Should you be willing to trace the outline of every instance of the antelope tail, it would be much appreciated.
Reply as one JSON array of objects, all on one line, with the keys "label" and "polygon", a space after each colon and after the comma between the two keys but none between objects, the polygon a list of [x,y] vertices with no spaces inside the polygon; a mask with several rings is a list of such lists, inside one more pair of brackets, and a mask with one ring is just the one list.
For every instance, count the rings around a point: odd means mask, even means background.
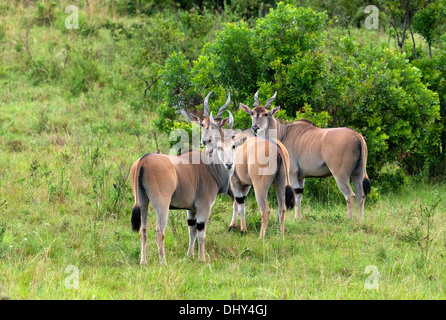
[{"label": "antelope tail", "polygon": [[138,232],[140,228],[141,224],[141,214],[139,205],[135,206],[133,206],[132,211],[132,215],[131,219],[132,229],[134,232]]},{"label": "antelope tail", "polygon": [[295,194],[293,189],[290,184],[285,187],[285,202],[287,209],[293,209],[295,205]]},{"label": "antelope tail", "polygon": [[[281,165],[283,162],[283,168],[286,179],[285,196],[285,204],[287,209],[293,209],[295,205],[295,195],[294,190],[291,186],[289,175],[289,156],[284,145],[279,141],[275,139],[274,139],[277,144],[278,148],[278,153],[279,163],[277,164]],[[282,159],[281,164],[280,162],[280,158]]]},{"label": "antelope tail", "polygon": [[144,167],[139,165],[141,158],[133,164],[130,171],[131,183],[134,196],[134,200],[135,202],[132,208],[132,214],[131,219],[132,231],[138,232],[141,226],[141,214],[139,202],[139,192],[145,192],[143,188],[141,180],[143,176],[144,171]]},{"label": "antelope tail", "polygon": [[365,141],[361,134],[360,136],[361,144],[361,154],[363,169],[363,189],[364,195],[368,195],[370,193],[371,187],[371,183],[368,177],[366,170],[367,157],[368,153],[367,146]]}]

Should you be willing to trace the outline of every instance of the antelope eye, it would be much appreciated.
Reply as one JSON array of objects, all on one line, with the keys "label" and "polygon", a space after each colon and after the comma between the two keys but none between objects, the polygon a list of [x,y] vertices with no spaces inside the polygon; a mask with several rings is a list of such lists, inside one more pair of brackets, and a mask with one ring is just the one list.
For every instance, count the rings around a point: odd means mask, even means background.
[{"label": "antelope eye", "polygon": [[235,149],[235,145],[234,146],[233,144],[232,149]]}]

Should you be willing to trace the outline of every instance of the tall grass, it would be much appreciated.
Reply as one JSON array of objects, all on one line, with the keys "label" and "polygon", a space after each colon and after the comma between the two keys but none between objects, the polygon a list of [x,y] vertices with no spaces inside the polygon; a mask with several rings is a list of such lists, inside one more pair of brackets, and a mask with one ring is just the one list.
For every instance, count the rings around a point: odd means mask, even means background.
[{"label": "tall grass", "polygon": [[[247,202],[248,233],[243,236],[236,232],[228,232],[227,227],[232,214],[228,196],[219,197],[214,206],[208,227],[206,263],[186,258],[188,235],[185,213],[181,211],[171,211],[165,239],[168,267],[160,267],[154,237],[155,213],[150,208],[148,226],[148,266],[139,266],[140,243],[138,234],[132,233],[129,222],[132,199],[126,198],[122,205],[122,211],[112,215],[101,208],[101,199],[95,199],[96,195],[67,195],[68,199],[48,201],[44,184],[35,189],[23,187],[21,197],[13,197],[2,184],[2,197],[8,201],[2,208],[0,281],[4,294],[13,299],[293,299],[444,299],[445,256],[444,201],[433,207],[432,202],[446,195],[446,187],[436,185],[408,185],[401,194],[384,196],[373,205],[366,206],[366,216],[364,221],[346,219],[345,204],[330,201],[326,205],[310,199],[304,204],[304,219],[296,221],[290,211],[286,218],[285,239],[281,240],[274,210],[265,240],[258,240],[258,211],[251,198]],[[419,225],[424,237],[427,231],[425,223],[416,217],[431,211],[429,238],[425,243],[429,251],[420,250],[418,240],[413,238],[414,228]],[[379,271],[378,290],[365,289],[365,281],[369,275],[364,269],[371,264]],[[66,287],[67,278],[72,274],[66,272],[68,266],[75,266],[79,271],[78,288]]]}]

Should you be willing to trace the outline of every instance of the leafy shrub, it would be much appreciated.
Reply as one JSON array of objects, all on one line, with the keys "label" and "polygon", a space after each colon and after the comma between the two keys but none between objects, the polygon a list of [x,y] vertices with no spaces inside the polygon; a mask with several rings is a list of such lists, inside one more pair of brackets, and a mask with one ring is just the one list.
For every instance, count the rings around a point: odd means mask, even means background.
[{"label": "leafy shrub", "polygon": [[433,2],[435,3],[430,3],[421,10],[416,13],[413,18],[413,28],[415,32],[417,32],[423,36],[428,44],[430,59],[432,57],[431,47],[435,38],[437,37],[436,32],[438,27],[443,25],[446,19],[446,3],[437,3]]},{"label": "leafy shrub", "polygon": [[[368,171],[372,179],[378,177],[380,168],[387,163],[400,162],[412,172],[425,169],[424,164],[435,161],[435,151],[439,148],[441,127],[435,122],[439,117],[438,96],[421,81],[421,72],[408,61],[405,55],[391,49],[361,47],[353,37],[340,36],[330,42],[330,51],[324,50],[326,15],[307,8],[296,8],[288,4],[279,3],[265,18],[258,19],[255,27],[251,28],[244,22],[226,24],[217,34],[215,41],[206,45],[200,57],[194,63],[191,71],[183,57],[176,53],[169,58],[163,71],[167,79],[175,78],[179,84],[174,81],[163,81],[162,85],[167,89],[182,88],[175,98],[188,102],[190,108],[195,104],[190,98],[194,92],[202,92],[210,88],[229,88],[235,101],[252,101],[253,93],[260,87],[260,99],[279,91],[275,103],[285,109],[287,121],[307,117],[324,127],[349,126],[363,134],[367,142],[369,152]],[[249,119],[241,112],[236,112],[235,119],[238,127],[249,127]],[[180,56],[182,60],[180,69],[170,64]]]},{"label": "leafy shrub", "polygon": [[190,73],[188,67],[188,62],[183,53],[173,52],[166,61],[165,68],[159,72],[161,79],[161,85],[163,89],[164,99],[170,106],[175,106],[177,109],[190,107],[190,99],[192,83],[190,77]]},{"label": "leafy shrub", "polygon": [[[439,117],[439,103],[437,94],[431,90],[422,82],[420,70],[416,68],[406,59],[405,55],[386,48],[359,48],[357,45],[352,54],[345,50],[344,58],[333,58],[333,65],[328,83],[331,89],[335,83],[338,95],[324,97],[326,107],[330,106],[333,111],[334,126],[350,126],[363,134],[366,140],[369,152],[367,165],[369,174],[372,178],[377,178],[380,167],[387,163],[400,162],[412,172],[417,168],[423,170],[423,164],[428,162],[435,158],[435,152],[439,147],[438,126],[436,121]],[[344,41],[340,40],[341,46]]]},{"label": "leafy shrub", "polygon": [[178,118],[179,110],[189,108],[198,103],[199,100],[196,94],[191,90],[192,84],[190,77],[190,72],[188,68],[188,62],[185,58],[184,54],[180,53],[172,53],[166,62],[165,68],[160,71],[161,85],[163,96],[165,102],[158,107],[157,110],[159,117],[154,123],[156,128],[168,134],[174,129],[174,123]]},{"label": "leafy shrub", "polygon": [[313,110],[310,105],[305,105],[300,112],[298,112],[296,117],[295,120],[305,119],[308,120],[312,122],[317,126],[323,128],[328,127],[328,126],[331,121],[331,115],[326,111],[322,111],[318,113],[313,111]]},{"label": "leafy shrub", "polygon": [[387,164],[383,166],[379,172],[379,176],[378,180],[379,182],[379,186],[381,193],[388,193],[392,191],[398,191],[408,182],[408,178],[401,167],[397,164]]},{"label": "leafy shrub", "polygon": [[224,26],[222,30],[216,32],[216,41],[205,46],[204,51],[215,68],[213,72],[217,77],[217,82],[226,88],[230,89],[235,99],[242,97],[246,97],[248,92],[253,92],[256,87],[256,80],[260,71],[258,57],[253,46],[254,31],[248,27],[247,22],[241,21],[236,23],[229,23]]},{"label": "leafy shrub", "polygon": [[446,171],[446,88],[446,53],[443,52],[438,55],[431,58],[421,56],[419,59],[413,61],[414,65],[421,70],[422,74],[421,80],[425,83],[430,90],[438,93],[440,109],[440,119],[436,121],[436,125],[434,128],[429,127],[429,132],[433,137],[433,139],[439,139],[441,143],[439,148],[432,149],[426,151],[432,154],[432,155],[424,165],[431,176],[443,176]]},{"label": "leafy shrub", "polygon": [[[280,93],[276,100],[276,104],[286,105],[287,114],[292,115],[303,106],[304,102],[308,102],[310,97],[316,99],[320,96],[319,84],[324,80],[317,76],[323,74],[324,55],[319,54],[319,49],[323,47],[325,36],[324,28],[326,16],[324,13],[318,13],[309,8],[296,8],[291,5],[279,2],[276,9],[271,9],[268,15],[258,20],[254,28],[250,28],[246,22],[226,23],[221,30],[217,32],[215,41],[206,45],[202,55],[207,57],[199,59],[201,65],[206,60],[213,65],[212,73],[216,80],[214,84],[219,84],[231,90],[236,101],[251,100],[254,92],[261,86],[262,93],[278,91]],[[209,71],[209,69],[201,67],[201,69]]]}]

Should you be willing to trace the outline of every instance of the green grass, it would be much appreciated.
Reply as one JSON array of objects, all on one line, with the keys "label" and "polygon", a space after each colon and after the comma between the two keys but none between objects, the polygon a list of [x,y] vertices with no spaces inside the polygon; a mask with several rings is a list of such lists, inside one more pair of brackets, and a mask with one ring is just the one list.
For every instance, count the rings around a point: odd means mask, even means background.
[{"label": "green grass", "polygon": [[[206,263],[200,263],[194,258],[186,258],[188,237],[185,213],[181,211],[171,212],[165,240],[168,266],[160,267],[154,236],[155,213],[151,208],[149,217],[148,266],[139,266],[140,243],[138,234],[131,232],[129,224],[131,201],[128,201],[128,210],[116,216],[96,214],[76,208],[83,207],[78,201],[61,206],[40,204],[38,198],[34,200],[34,210],[12,207],[9,202],[7,209],[2,211],[2,234],[0,269],[0,280],[3,294],[12,299],[445,299],[445,231],[444,200],[435,209],[431,208],[433,201],[446,195],[445,186],[424,184],[408,186],[401,194],[384,196],[373,205],[367,206],[365,221],[347,220],[343,203],[321,204],[314,200],[304,202],[304,219],[295,221],[292,212],[288,212],[284,241],[280,239],[275,211],[272,216],[266,238],[262,240],[258,239],[258,213],[250,198],[247,215],[249,232],[243,236],[236,232],[226,232],[231,215],[229,200],[226,196],[220,197],[214,206],[208,228],[206,246]],[[416,241],[407,236],[419,225],[426,236],[427,228],[422,219],[423,208],[434,213],[429,232],[428,255],[424,255]],[[376,266],[379,272],[379,290],[365,289],[366,274],[365,269],[368,265]],[[64,270],[72,265],[79,269],[79,288],[70,288],[64,285],[72,273]]]},{"label": "green grass", "polygon": [[[275,199],[271,198],[273,212],[265,240],[259,240],[260,217],[252,193],[247,199],[247,235],[226,231],[233,213],[228,196],[219,196],[213,208],[206,239],[206,263],[198,263],[197,258],[187,259],[188,231],[184,210],[171,212],[165,238],[167,266],[160,267],[154,237],[155,212],[149,209],[148,266],[139,266],[140,245],[139,234],[131,232],[130,214],[133,201],[128,174],[131,163],[145,153],[156,150],[157,142],[162,152],[167,152],[167,138],[160,134],[155,141],[150,124],[159,98],[155,87],[150,91],[151,98],[140,103],[146,85],[136,77],[130,43],[115,43],[102,27],[91,35],[76,36],[63,30],[63,10],[54,28],[37,24],[31,29],[29,41],[33,62],[20,45],[25,35],[25,21],[36,14],[34,7],[20,3],[16,6],[1,6],[0,14],[7,27],[0,28],[0,181],[0,295],[15,299],[445,299],[446,260],[446,240],[445,223],[446,185],[411,182],[398,193],[375,195],[366,205],[364,221],[346,219],[346,207],[339,191],[330,187],[332,180],[317,183],[307,182],[303,203],[303,219],[296,222],[291,211],[287,212],[284,239],[279,236]],[[102,7],[92,5],[91,25],[98,26],[107,19],[130,25],[139,18],[116,16]],[[370,274],[365,272],[366,266],[376,266],[380,274],[378,290],[369,290],[364,287]],[[73,275],[70,265],[79,271],[78,288],[67,287]],[[90,68],[97,71],[97,79],[87,74]],[[153,65],[147,64],[141,72],[149,72]],[[429,221],[429,238],[427,229],[427,215],[434,212]],[[322,191],[309,192],[320,187]]]}]

